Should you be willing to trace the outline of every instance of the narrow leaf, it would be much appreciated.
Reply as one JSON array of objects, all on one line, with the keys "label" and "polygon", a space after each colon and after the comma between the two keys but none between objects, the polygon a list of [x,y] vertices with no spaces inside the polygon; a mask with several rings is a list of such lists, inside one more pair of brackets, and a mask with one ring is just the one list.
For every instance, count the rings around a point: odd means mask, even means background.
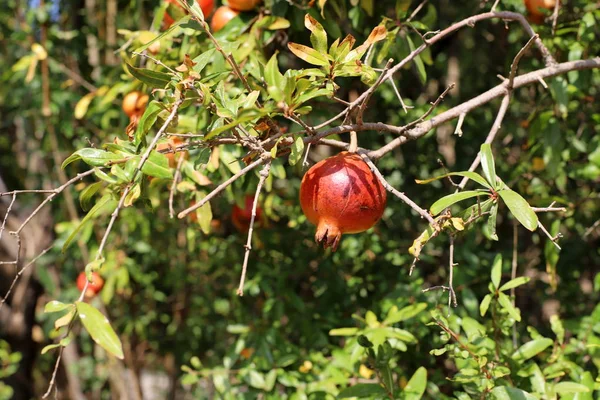
[{"label": "narrow leaf", "polygon": [[310,39],[311,43],[315,50],[323,54],[327,54],[327,36],[325,30],[321,24],[309,14],[306,14],[304,22],[307,29],[311,31]]},{"label": "narrow leaf", "polygon": [[314,49],[300,44],[289,42],[288,47],[293,54],[312,65],[323,66],[329,66],[329,62],[326,57]]},{"label": "narrow leaf", "polygon": [[420,367],[413,375],[408,382],[404,389],[403,394],[405,400],[417,400],[421,399],[425,391],[427,383],[427,371],[425,367]]},{"label": "narrow leaf", "polygon": [[498,300],[503,309],[507,311],[510,316],[517,321],[521,321],[521,316],[520,312],[512,303],[510,299],[507,295],[502,292],[498,292]]},{"label": "narrow leaf", "polygon": [[116,357],[120,359],[124,358],[122,347],[120,340],[107,319],[101,312],[89,304],[82,302],[77,302],[77,309],[81,322],[92,338],[97,344]]},{"label": "narrow leaf", "polygon": [[519,277],[509,281],[503,285],[498,289],[501,291],[505,291],[525,284],[529,282],[530,278],[528,277]]},{"label": "narrow leaf", "polygon": [[426,184],[431,182],[437,180],[445,178],[449,176],[459,176],[466,177],[489,189],[492,188],[486,180],[480,175],[474,172],[468,171],[461,171],[457,172],[448,173],[443,175],[428,179],[424,180],[416,180],[416,183],[421,184]]},{"label": "narrow leaf", "polygon": [[535,231],[538,226],[538,217],[524,198],[510,189],[499,190],[498,193],[516,219],[526,228],[531,231]]},{"label": "narrow leaf", "polygon": [[494,288],[499,288],[501,279],[502,269],[502,258],[501,254],[497,254],[493,262],[491,273],[491,278]]},{"label": "narrow leaf", "polygon": [[518,362],[527,360],[535,356],[543,351],[547,348],[552,345],[553,341],[548,338],[543,338],[530,341],[524,344],[512,354],[511,358]]},{"label": "narrow leaf", "polygon": [[490,144],[485,143],[481,145],[480,154],[482,169],[487,180],[492,187],[497,188],[498,183],[496,177],[495,165],[493,156]]},{"label": "narrow leaf", "polygon": [[151,70],[143,68],[137,68],[132,66],[128,63],[126,63],[127,69],[135,78],[151,87],[161,89],[165,87],[171,80],[171,75],[166,73]]},{"label": "narrow leaf", "polygon": [[492,297],[490,294],[487,294],[483,299],[480,304],[480,315],[483,317],[486,313],[489,307]]},{"label": "narrow leaf", "polygon": [[289,162],[292,166],[297,164],[297,163],[302,157],[304,149],[304,142],[302,137],[298,136],[294,141],[291,147],[291,152],[289,158]]},{"label": "narrow leaf", "polygon": [[443,211],[446,208],[458,202],[471,198],[490,194],[488,192],[476,191],[464,191],[455,193],[445,196],[438,200],[431,206],[430,211],[433,215],[436,215]]},{"label": "narrow leaf", "polygon": [[490,392],[495,400],[536,400],[536,397],[520,389],[515,388],[506,386],[497,386]]},{"label": "narrow leaf", "polygon": [[338,394],[337,398],[340,399],[355,397],[361,398],[372,397],[381,397],[386,396],[386,391],[381,385],[373,383],[365,383],[361,384],[358,384],[344,389]]}]

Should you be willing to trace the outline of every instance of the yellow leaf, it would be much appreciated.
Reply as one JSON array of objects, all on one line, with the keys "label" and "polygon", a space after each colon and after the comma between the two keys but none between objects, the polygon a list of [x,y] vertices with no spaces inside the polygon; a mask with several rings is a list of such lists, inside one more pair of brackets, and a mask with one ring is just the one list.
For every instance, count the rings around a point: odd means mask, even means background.
[{"label": "yellow leaf", "polygon": [[87,112],[89,106],[91,102],[96,95],[96,92],[92,92],[83,96],[77,103],[75,107],[74,114],[75,118],[79,120],[83,118]]},{"label": "yellow leaf", "polygon": [[45,60],[48,56],[47,52],[44,48],[44,47],[37,43],[33,43],[31,48],[33,52],[38,60]]}]

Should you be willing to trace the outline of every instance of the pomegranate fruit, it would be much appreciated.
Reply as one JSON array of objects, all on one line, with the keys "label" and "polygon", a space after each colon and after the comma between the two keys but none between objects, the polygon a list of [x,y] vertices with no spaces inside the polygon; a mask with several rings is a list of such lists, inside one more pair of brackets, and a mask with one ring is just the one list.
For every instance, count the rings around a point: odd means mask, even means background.
[{"label": "pomegranate fruit", "polygon": [[215,12],[212,18],[210,26],[212,31],[216,32],[220,30],[231,20],[237,16],[239,12],[230,8],[226,6],[220,6]]},{"label": "pomegranate fruit", "polygon": [[249,11],[257,7],[262,1],[263,0],[228,0],[228,6],[232,9],[238,11]]},{"label": "pomegranate fruit", "polygon": [[[233,207],[232,214],[232,221],[235,226],[240,232],[245,233],[249,228],[252,216],[252,209],[254,200],[254,196],[246,195],[244,202],[244,208],[240,208],[236,203]],[[262,216],[262,209],[259,204],[257,205],[255,221],[255,225],[259,222]]]},{"label": "pomegranate fruit", "polygon": [[147,103],[150,97],[138,91],[132,91],[125,96],[122,103],[122,108],[125,113],[130,117],[143,114]]},{"label": "pomegranate fruit", "polygon": [[316,164],[307,171],[303,178],[300,189],[300,201],[303,212],[309,221],[318,227],[315,236],[316,243],[322,243],[325,248],[331,247],[334,252],[337,248],[342,234],[347,233],[359,233],[371,228],[381,217],[385,208],[387,196],[385,188],[361,157],[355,153],[342,152]]},{"label": "pomegranate fruit", "polygon": [[533,22],[538,24],[543,23],[544,18],[546,15],[544,10],[550,10],[554,9],[557,0],[525,0],[525,5],[528,11],[530,20]]},{"label": "pomegranate fruit", "polygon": [[[102,288],[104,284],[104,279],[96,272],[92,272],[92,279],[89,283],[86,291],[85,296],[89,298],[94,297]],[[79,291],[83,290],[85,286],[87,279],[85,272],[81,272],[77,279],[77,287]]]}]

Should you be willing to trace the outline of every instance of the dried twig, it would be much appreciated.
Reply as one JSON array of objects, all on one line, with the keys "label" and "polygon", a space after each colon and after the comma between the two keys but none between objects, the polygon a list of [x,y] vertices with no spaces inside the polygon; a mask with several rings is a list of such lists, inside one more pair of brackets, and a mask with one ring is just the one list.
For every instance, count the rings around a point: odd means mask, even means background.
[{"label": "dried twig", "polygon": [[211,192],[201,200],[188,208],[180,212],[177,216],[180,219],[184,218],[191,212],[201,207],[227,187],[236,180],[250,171],[259,165],[263,164],[271,158],[264,155],[263,156],[254,161],[225,181],[218,186]]},{"label": "dried twig", "polygon": [[247,242],[245,246],[245,251],[243,264],[242,268],[242,272],[238,289],[237,288],[237,293],[239,296],[243,296],[243,290],[246,274],[249,257],[252,247],[252,237],[256,214],[259,196],[265,181],[268,177],[270,172],[271,164],[270,159],[264,166],[260,172],[260,176],[259,180],[254,197],[251,218],[249,227],[248,231],[248,235]]},{"label": "dried twig", "polygon": [[178,182],[181,176],[181,169],[185,158],[182,154],[178,160],[172,184],[169,193],[169,199],[168,203],[169,207],[169,215],[171,219],[174,218],[174,209],[173,204],[174,198],[174,194],[176,190]]},{"label": "dried twig", "polygon": [[363,152],[357,152],[367,164],[371,170],[377,177],[385,188],[408,205],[414,210],[423,218],[424,218],[430,223],[432,227],[436,228],[437,226],[433,218],[427,211],[420,207],[406,195],[392,187],[386,180],[370,158]]},{"label": "dried twig", "polygon": [[450,240],[449,251],[449,275],[448,286],[441,285],[437,286],[430,287],[422,290],[423,293],[436,290],[448,291],[448,316],[450,315],[450,311],[452,306],[457,308],[457,300],[455,291],[453,287],[453,271],[456,264],[454,264],[454,237],[451,235],[449,235]]}]

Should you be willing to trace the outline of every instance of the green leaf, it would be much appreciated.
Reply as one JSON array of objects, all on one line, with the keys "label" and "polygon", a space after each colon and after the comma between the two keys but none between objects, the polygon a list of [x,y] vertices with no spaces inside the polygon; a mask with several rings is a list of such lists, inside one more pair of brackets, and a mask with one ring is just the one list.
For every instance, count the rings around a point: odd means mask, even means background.
[{"label": "green leaf", "polygon": [[49,350],[60,347],[65,347],[70,343],[72,339],[71,335],[68,336],[63,338],[62,338],[59,343],[47,345],[41,351],[41,355],[46,354]]},{"label": "green leaf", "polygon": [[[427,75],[424,64],[420,56],[418,54],[414,59],[415,66],[418,74],[418,76],[421,82],[421,84],[425,84],[427,80]],[[410,35],[406,35],[406,38],[411,52],[415,50],[415,46],[411,38],[410,39]]]},{"label": "green leaf", "polygon": [[151,176],[164,179],[172,179],[173,175],[168,163],[168,159],[165,155],[154,150],[152,150],[149,157],[146,161],[142,167],[141,171],[145,174]]},{"label": "green leaf", "polygon": [[304,148],[304,142],[302,137],[301,136],[297,136],[293,143],[291,147],[291,152],[289,158],[289,162],[291,166],[296,165],[299,160],[301,160],[303,154]]},{"label": "green leaf", "polygon": [[135,78],[151,87],[156,88],[163,89],[171,80],[171,75],[166,73],[151,70],[143,68],[137,68],[132,66],[128,63],[126,63],[127,69]]},{"label": "green leaf", "polygon": [[480,152],[481,163],[484,174],[486,178],[490,185],[494,188],[498,188],[498,183],[496,177],[495,165],[493,156],[490,144],[485,143],[481,145]]},{"label": "green leaf", "polygon": [[445,196],[438,200],[431,206],[430,211],[433,215],[437,215],[446,208],[458,202],[471,198],[490,194],[488,192],[478,191],[464,191],[455,193]]},{"label": "green leaf", "polygon": [[565,333],[564,327],[558,315],[555,314],[550,317],[551,327],[552,330],[555,334],[559,343],[562,345],[564,341]]},{"label": "green leaf", "polygon": [[488,228],[490,236],[492,240],[498,241],[498,237],[496,232],[497,220],[498,205],[495,201],[491,206],[490,210],[490,214],[487,223]]},{"label": "green leaf", "polygon": [[394,394],[394,384],[392,372],[389,366],[385,365],[381,367],[379,372],[381,377],[382,382],[386,388],[388,392],[392,395]]},{"label": "green leaf", "polygon": [[282,89],[284,85],[284,77],[281,73],[279,69],[277,57],[277,53],[275,53],[269,60],[265,66],[264,75],[265,80],[268,86],[273,86]]},{"label": "green leaf", "polygon": [[92,306],[84,302],[77,302],[76,304],[80,320],[87,331],[95,342],[107,351],[119,359],[123,359],[124,357],[121,343],[119,338],[111,326],[108,320],[102,313]]},{"label": "green leaf", "polygon": [[383,323],[389,325],[403,321],[412,318],[427,308],[427,303],[416,303],[403,308],[399,310],[395,306],[391,308]]},{"label": "green leaf", "polygon": [[89,165],[94,166],[105,166],[109,161],[113,161],[123,159],[120,155],[103,150],[95,148],[84,148],[77,151],[70,156],[62,163],[61,168],[64,169],[68,165],[73,162],[80,159]]},{"label": "green leaf", "polygon": [[69,325],[74,318],[75,316],[76,311],[76,307],[73,303],[69,309],[69,311],[65,314],[56,320],[54,324],[55,330],[57,330],[65,326]]},{"label": "green leaf", "polygon": [[59,301],[55,300],[54,300],[47,303],[44,308],[44,312],[47,313],[52,313],[62,311],[74,305],[70,303],[63,303]]},{"label": "green leaf", "polygon": [[69,236],[66,240],[62,248],[62,253],[64,253],[78,233],[86,223],[105,211],[114,209],[118,203],[111,195],[107,194],[100,199],[82,220],[80,223]]},{"label": "green leaf", "polygon": [[558,394],[567,393],[587,393],[591,390],[585,385],[573,382],[560,382],[554,385],[554,389],[555,393],[560,393]]},{"label": "green leaf", "polygon": [[104,182],[96,182],[89,185],[83,190],[81,192],[79,198],[81,208],[85,211],[89,211],[93,197],[98,191],[100,189],[104,186]]},{"label": "green leaf", "polygon": [[507,311],[509,315],[517,321],[521,321],[521,317],[520,312],[512,303],[510,299],[507,295],[502,292],[498,292],[498,300],[503,309]]},{"label": "green leaf", "polygon": [[159,114],[163,109],[160,104],[160,103],[153,99],[148,105],[139,121],[134,137],[134,144],[136,145],[140,143],[143,137],[147,134],[150,129],[155,123]]},{"label": "green leaf", "polygon": [[431,182],[437,180],[445,178],[449,176],[459,176],[466,177],[489,189],[492,188],[486,180],[482,176],[477,173],[468,171],[461,171],[457,172],[448,173],[443,175],[428,179],[424,180],[416,180],[416,183],[421,184],[426,184]]},{"label": "green leaf", "polygon": [[497,386],[490,392],[495,400],[536,400],[538,398],[520,389],[504,386]]},{"label": "green leaf", "polygon": [[511,280],[506,283],[499,288],[500,291],[505,291],[525,284],[529,282],[531,278],[527,277],[518,277],[516,278]]},{"label": "green leaf", "polygon": [[553,344],[552,340],[548,338],[543,338],[530,341],[524,344],[512,354],[511,358],[516,361],[519,362],[525,361],[535,356],[540,353]]},{"label": "green leaf", "polygon": [[575,394],[572,400],[593,400],[594,382],[593,376],[590,371],[584,371],[581,377],[581,383],[589,389],[589,393],[584,393],[580,392]]},{"label": "green leaf", "polygon": [[310,39],[311,43],[315,50],[326,55],[327,51],[327,35],[322,25],[309,14],[306,13],[304,23],[306,28],[311,31]]},{"label": "green leaf", "polygon": [[330,336],[353,336],[358,332],[358,328],[353,327],[349,327],[347,328],[339,328],[330,330],[329,333]]},{"label": "green leaf", "polygon": [[[212,217],[213,219],[212,208],[209,201],[203,205],[195,211],[197,216],[197,221],[203,233],[207,234],[210,233],[211,226]],[[196,202],[200,202],[205,196],[205,193],[199,191],[196,196]]]},{"label": "green leaf", "polygon": [[492,298],[491,294],[487,294],[483,299],[480,304],[480,315],[483,317],[486,313],[489,307]]},{"label": "green leaf", "polygon": [[427,383],[427,371],[425,367],[420,367],[413,375],[408,382],[403,391],[404,400],[416,400],[421,399],[425,391]]},{"label": "green leaf", "polygon": [[321,53],[310,47],[295,43],[289,42],[288,45],[289,50],[298,57],[312,65],[323,66],[329,66],[329,62],[327,58]]},{"label": "green leaf", "polygon": [[358,384],[344,389],[338,394],[337,398],[339,399],[355,397],[362,398],[377,396],[381,397],[386,396],[386,391],[381,385],[373,383],[364,383],[362,384]]},{"label": "green leaf", "polygon": [[498,191],[498,193],[505,203],[511,212],[520,223],[530,231],[535,231],[538,226],[538,217],[524,198],[510,189],[505,189]]},{"label": "green leaf", "polygon": [[502,269],[502,258],[501,254],[497,254],[493,262],[491,273],[491,278],[494,288],[499,288],[501,279]]}]

